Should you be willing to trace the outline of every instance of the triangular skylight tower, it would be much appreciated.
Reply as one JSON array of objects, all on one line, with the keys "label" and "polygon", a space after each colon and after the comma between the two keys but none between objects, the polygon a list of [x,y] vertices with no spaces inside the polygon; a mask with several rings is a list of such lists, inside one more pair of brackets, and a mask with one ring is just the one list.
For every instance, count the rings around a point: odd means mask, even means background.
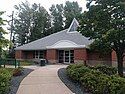
[{"label": "triangular skylight tower", "polygon": [[77,29],[79,25],[78,21],[74,18],[68,30],[68,32],[72,32],[77,31]]}]

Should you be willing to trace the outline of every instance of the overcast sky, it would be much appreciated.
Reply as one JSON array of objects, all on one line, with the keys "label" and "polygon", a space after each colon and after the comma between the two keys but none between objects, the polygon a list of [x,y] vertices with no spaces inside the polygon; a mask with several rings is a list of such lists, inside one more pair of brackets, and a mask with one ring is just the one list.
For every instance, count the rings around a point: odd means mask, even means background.
[{"label": "overcast sky", "polygon": [[[63,4],[67,1],[77,1],[79,5],[83,8],[83,11],[86,10],[86,0],[27,0],[30,4],[36,3],[39,4],[40,2],[41,6],[42,6],[48,10],[51,6],[53,4],[62,4],[63,2]],[[14,11],[14,5],[17,5],[22,2],[25,2],[26,0],[0,0],[1,1],[0,4],[0,11],[6,11],[6,14],[5,12],[3,16],[5,20],[6,18],[7,20],[7,15],[11,15],[12,11]],[[7,36],[6,36],[7,38],[9,37]],[[5,28],[6,30],[6,27]]]}]

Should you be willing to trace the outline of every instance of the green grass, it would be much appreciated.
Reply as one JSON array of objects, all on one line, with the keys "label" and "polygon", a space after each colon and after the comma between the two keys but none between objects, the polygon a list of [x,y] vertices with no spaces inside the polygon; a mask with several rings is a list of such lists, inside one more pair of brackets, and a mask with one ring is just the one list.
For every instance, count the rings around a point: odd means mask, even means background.
[{"label": "green grass", "polygon": [[15,68],[0,68],[0,71],[3,71],[4,69],[9,71],[11,75],[12,75]]},{"label": "green grass", "polygon": [[29,66],[35,64],[31,61],[20,61],[20,66]]}]

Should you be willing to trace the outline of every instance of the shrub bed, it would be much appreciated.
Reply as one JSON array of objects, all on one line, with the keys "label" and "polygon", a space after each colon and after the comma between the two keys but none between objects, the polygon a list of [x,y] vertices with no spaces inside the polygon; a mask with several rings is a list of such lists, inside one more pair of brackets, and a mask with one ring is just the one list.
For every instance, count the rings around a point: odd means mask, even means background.
[{"label": "shrub bed", "polygon": [[6,94],[8,92],[10,83],[11,76],[11,72],[7,71],[9,70],[4,69],[0,69],[0,94]]},{"label": "shrub bed", "polygon": [[12,76],[20,76],[22,72],[22,68],[21,67],[19,68],[14,69],[12,68],[0,68],[0,94],[8,94],[10,86],[10,81]]},{"label": "shrub bed", "polygon": [[22,73],[23,68],[21,67],[14,69],[13,72],[13,76],[20,76]]},{"label": "shrub bed", "polygon": [[117,74],[117,69],[115,67],[111,67],[106,65],[98,65],[93,68],[97,70],[98,70],[103,73],[109,75],[113,75]]},{"label": "shrub bed", "polygon": [[115,68],[107,66],[102,65],[98,66],[92,67],[87,66],[87,67],[82,64],[72,64],[74,65],[69,65],[66,70],[67,70],[67,73],[70,78],[76,81],[79,81],[83,86],[83,87],[93,94],[125,94],[125,78],[119,77],[117,74],[117,70]]}]

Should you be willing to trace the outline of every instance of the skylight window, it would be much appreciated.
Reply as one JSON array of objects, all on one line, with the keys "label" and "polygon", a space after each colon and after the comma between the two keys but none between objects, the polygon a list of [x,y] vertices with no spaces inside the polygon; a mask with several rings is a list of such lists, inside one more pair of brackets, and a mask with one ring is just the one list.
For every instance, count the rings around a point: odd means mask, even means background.
[{"label": "skylight window", "polygon": [[68,32],[72,32],[77,31],[77,29],[79,25],[78,21],[74,18],[68,30]]}]

